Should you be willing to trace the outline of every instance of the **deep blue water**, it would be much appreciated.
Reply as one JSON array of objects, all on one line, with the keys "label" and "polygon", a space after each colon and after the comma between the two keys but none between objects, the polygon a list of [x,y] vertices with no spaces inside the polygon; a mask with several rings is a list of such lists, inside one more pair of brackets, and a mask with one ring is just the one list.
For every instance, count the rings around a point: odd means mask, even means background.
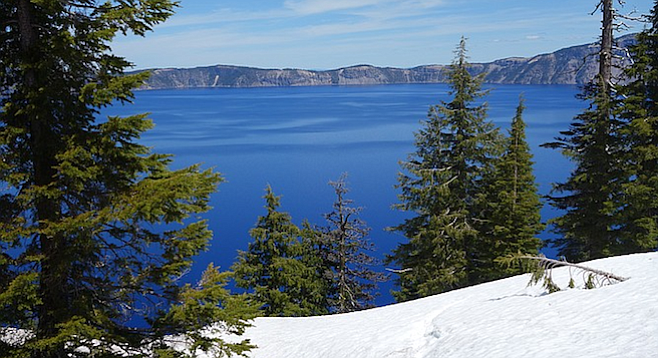
[{"label": "deep blue water", "polygon": [[[156,152],[173,154],[176,168],[196,163],[215,168],[226,179],[212,199],[213,210],[206,215],[214,232],[211,250],[200,256],[188,279],[195,280],[210,261],[226,269],[234,262],[238,250],[245,250],[250,240],[248,232],[264,212],[262,195],[267,184],[271,185],[275,193],[282,196],[281,210],[289,212],[298,225],[305,219],[323,225],[322,213],[329,212],[334,198],[332,188],[326,184],[346,171],[354,205],[363,207],[362,217],[372,229],[370,238],[376,245],[378,258],[390,252],[402,238],[399,234],[384,231],[385,227],[397,225],[406,215],[390,208],[396,201],[395,183],[400,161],[413,151],[414,132],[420,128],[429,106],[450,99],[447,86],[439,84],[330,87],[295,87],[228,89],[161,90],[136,92],[135,104],[109,108],[103,114],[122,115],[150,112],[156,127],[142,137],[141,143],[153,146]],[[571,166],[556,150],[539,148],[540,144],[552,140],[587,105],[574,97],[578,90],[575,86],[496,85],[485,99],[489,105],[489,119],[502,128],[508,128],[518,102],[518,97],[522,92],[526,99],[527,136],[536,162],[535,171],[542,195],[549,192],[551,183],[565,179]],[[384,284],[378,304],[391,303],[390,284]],[[556,214],[546,206],[542,213],[545,220]]]}]

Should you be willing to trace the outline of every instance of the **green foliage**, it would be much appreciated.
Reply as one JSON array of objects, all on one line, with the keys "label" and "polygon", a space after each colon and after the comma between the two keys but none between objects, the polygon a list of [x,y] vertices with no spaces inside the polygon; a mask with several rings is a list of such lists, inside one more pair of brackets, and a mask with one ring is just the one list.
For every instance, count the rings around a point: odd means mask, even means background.
[{"label": "green foliage", "polygon": [[450,93],[453,97],[452,101],[431,107],[423,127],[416,135],[416,151],[401,165],[404,172],[399,174],[397,187],[403,192],[398,196],[401,203],[394,206],[399,210],[412,212],[416,215],[393,229],[402,232],[409,241],[398,246],[388,258],[388,262],[397,264],[406,271],[396,280],[401,290],[393,293],[398,301],[413,299],[468,285],[473,281],[471,275],[474,262],[474,248],[478,240],[478,233],[475,228],[477,200],[482,193],[483,177],[492,170],[494,159],[500,154],[500,135],[491,122],[486,121],[486,104],[474,105],[475,101],[486,94],[481,89],[482,77],[472,77],[469,73],[464,39],[462,38],[449,74]]},{"label": "green foliage", "polygon": [[618,244],[613,248],[614,254],[624,254],[647,251],[658,248],[658,178],[656,174],[658,170],[658,2],[654,2],[654,7],[648,19],[651,26],[638,34],[636,38],[637,42],[629,50],[634,63],[625,70],[625,77],[630,80],[618,90],[623,97],[620,117],[626,122],[622,132],[626,142],[625,164],[629,180],[623,184],[622,191],[625,203],[621,210],[621,236]]},{"label": "green foliage", "polygon": [[336,196],[332,211],[324,215],[328,226],[320,228],[315,244],[316,250],[323,259],[324,272],[323,277],[329,281],[330,290],[329,295],[330,312],[341,313],[355,311],[373,306],[377,282],[382,282],[387,278],[384,274],[374,271],[371,267],[377,263],[376,259],[368,254],[367,251],[372,251],[374,246],[368,239],[370,228],[359,217],[361,207],[351,207],[352,200],[345,198],[349,191],[346,181],[347,175],[343,174],[338,181],[328,183],[333,187]]},{"label": "green foliage", "polygon": [[249,243],[248,250],[239,252],[238,260],[233,266],[234,275],[237,286],[248,290],[264,315],[269,316],[309,316],[329,313],[326,295],[328,288],[326,282],[322,277],[322,259],[315,254],[309,237],[316,234],[307,223],[302,230],[292,223],[290,215],[284,212],[279,212],[280,198],[275,195],[268,185],[265,196],[267,215],[259,217],[257,225],[250,232],[253,242]]},{"label": "green foliage", "polygon": [[554,281],[552,275],[553,269],[559,267],[568,267],[570,277],[568,285],[569,288],[575,288],[576,284],[574,279],[572,270],[582,273],[583,281],[583,287],[586,289],[592,289],[625,281],[627,278],[621,277],[608,272],[603,271],[577,264],[570,263],[566,261],[560,261],[546,258],[542,255],[538,256],[524,254],[518,251],[518,253],[500,257],[496,260],[500,265],[520,267],[522,271],[532,273],[528,286],[537,284],[542,281],[542,286],[548,293],[552,293],[562,290]]},{"label": "green foliage", "polygon": [[549,261],[543,261],[544,256],[531,255],[525,254],[520,251],[516,253],[510,253],[504,256],[500,256],[495,260],[498,265],[502,267],[508,267],[519,273],[529,273],[531,274],[528,286],[536,285],[541,282],[544,289],[551,293],[559,291],[560,289],[554,282],[552,278],[552,269],[554,268],[555,264]]},{"label": "green foliage", "polygon": [[[564,183],[555,184],[549,199],[551,205],[562,211],[562,215],[549,221],[553,231],[561,236],[549,242],[558,248],[558,255],[573,261],[583,261],[614,255],[613,247],[620,238],[618,209],[621,204],[621,187],[627,176],[618,158],[622,157],[623,142],[619,135],[622,123],[614,114],[617,105],[600,84],[589,84],[580,98],[591,102],[591,108],[576,117],[568,130],[561,133],[554,143],[543,144],[547,147],[558,148],[575,164],[575,168]],[[557,197],[558,192],[564,194]]]},{"label": "green foliage", "polygon": [[637,44],[630,48],[631,64],[625,71],[626,85],[612,86],[600,77],[586,87],[580,97],[590,103],[590,108],[575,118],[569,130],[562,133],[555,143],[549,143],[545,146],[562,149],[563,153],[574,162],[576,168],[566,182],[555,185],[550,200],[551,204],[566,213],[551,221],[553,231],[561,236],[550,242],[558,248],[560,255],[576,261],[654,250],[658,247],[658,204],[657,198],[658,180],[655,173],[658,168],[658,114],[656,105],[658,86],[656,20],[656,4],[648,19],[653,26],[641,32],[637,37]]},{"label": "green foliage", "polygon": [[245,356],[250,349],[255,348],[247,339],[236,343],[230,343],[222,340],[222,334],[242,335],[250,325],[245,320],[257,317],[258,309],[249,302],[247,295],[233,295],[225,287],[229,278],[233,274],[226,272],[220,273],[211,263],[203,274],[202,278],[196,288],[186,284],[180,295],[181,301],[170,308],[165,316],[161,317],[155,324],[160,327],[175,327],[188,324],[189,330],[187,334],[188,351],[194,354],[202,352],[207,355],[222,357],[234,354]]},{"label": "green foliage", "polygon": [[[0,357],[83,357],[145,356],[143,347],[159,347],[158,352],[175,352],[162,344],[166,335],[177,335],[198,329],[199,319],[178,316],[165,326],[158,324],[170,314],[164,307],[178,308],[178,302],[189,301],[190,289],[179,287],[178,280],[192,265],[193,256],[207,248],[211,233],[199,215],[209,210],[208,200],[222,178],[218,174],[193,166],[177,170],[169,170],[170,156],[153,153],[137,141],[142,133],[153,125],[144,115],[122,117],[96,118],[101,109],[115,102],[127,102],[133,98],[132,89],[140,85],[148,75],[124,75],[129,62],[111,53],[109,42],[117,33],[143,34],[172,15],[175,4],[169,0],[107,1],[7,0],[0,4],[0,184],[0,325],[31,332],[25,342],[2,349]],[[231,327],[250,316],[231,316],[230,310],[206,318],[225,319]],[[151,324],[137,329],[131,321],[142,318]],[[224,351],[244,352],[244,347],[228,346]],[[223,280],[217,280],[217,288],[205,287],[203,293],[220,289]],[[234,304],[222,298],[220,311]]]},{"label": "green foliage", "polygon": [[532,158],[525,134],[525,123],[522,116],[525,108],[521,98],[507,138],[506,137],[503,155],[495,163],[494,170],[487,178],[487,185],[479,200],[482,208],[482,220],[477,223],[480,234],[475,271],[473,275],[477,281],[484,282],[518,274],[519,270],[512,267],[504,267],[496,264],[494,259],[518,252],[524,252],[536,255],[542,244],[541,240],[536,237],[543,229],[540,212],[542,206],[532,169]]},{"label": "green foliage", "polygon": [[596,286],[594,282],[594,276],[593,274],[589,274],[588,273],[587,278],[585,285],[585,288],[588,289],[592,289],[596,288]]}]

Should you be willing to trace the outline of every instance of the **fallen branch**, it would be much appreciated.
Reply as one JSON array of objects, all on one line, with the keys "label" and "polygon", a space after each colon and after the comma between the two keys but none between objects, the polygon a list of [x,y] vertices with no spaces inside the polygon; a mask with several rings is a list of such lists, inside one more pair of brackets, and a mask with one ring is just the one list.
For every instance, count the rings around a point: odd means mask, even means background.
[{"label": "fallen branch", "polygon": [[546,264],[551,266],[546,268],[564,267],[565,266],[577,268],[581,270],[595,274],[606,278],[615,280],[621,282],[625,281],[629,278],[622,277],[611,273],[581,265],[567,262],[568,261],[562,261],[551,259],[545,257],[539,256],[524,256],[526,255],[518,257],[521,259],[535,260]]},{"label": "fallen branch", "polygon": [[[625,281],[628,279],[611,273],[581,265],[547,258],[543,256],[535,256],[520,253],[498,258],[495,262],[509,266],[515,263],[519,264],[523,270],[532,274],[530,281],[528,285],[534,285],[543,281],[542,285],[550,293],[562,290],[553,280],[552,275],[552,269],[559,267],[565,267],[574,268],[583,272],[583,279],[585,288],[590,289],[603,286],[607,284],[612,284]],[[569,287],[574,289],[575,283],[571,271],[569,271],[570,276]],[[529,264],[534,261],[537,264]]]}]

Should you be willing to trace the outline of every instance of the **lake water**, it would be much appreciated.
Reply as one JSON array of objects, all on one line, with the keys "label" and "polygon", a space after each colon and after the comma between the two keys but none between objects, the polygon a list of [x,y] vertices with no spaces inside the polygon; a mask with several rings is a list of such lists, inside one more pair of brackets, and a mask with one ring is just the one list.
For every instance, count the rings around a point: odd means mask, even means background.
[{"label": "lake water", "polygon": [[[143,136],[141,143],[154,147],[157,152],[174,154],[174,168],[196,163],[215,168],[226,179],[212,199],[213,210],[206,215],[215,236],[210,250],[199,257],[189,279],[196,280],[199,272],[211,261],[227,270],[234,261],[238,250],[245,250],[250,240],[248,232],[264,212],[262,194],[269,183],[277,195],[282,195],[281,210],[289,212],[298,225],[306,218],[313,223],[324,224],[322,214],[331,210],[334,194],[328,183],[346,171],[354,205],[363,207],[362,217],[372,229],[370,238],[377,247],[376,256],[382,257],[404,239],[399,234],[386,232],[383,228],[399,224],[406,215],[390,208],[397,201],[395,186],[400,161],[413,151],[414,132],[420,128],[429,106],[450,99],[447,84],[414,84],[407,85],[251,88],[243,89],[200,89],[143,91],[137,92],[134,104],[109,108],[103,114],[122,115],[150,112],[156,127]],[[575,86],[496,85],[485,99],[489,104],[489,119],[502,128],[508,128],[522,92],[525,96],[527,109],[524,116],[535,162],[535,172],[542,194],[547,194],[552,182],[565,180],[572,165],[557,151],[538,147],[567,128],[572,118],[586,107],[585,103],[574,98],[578,90]],[[390,284],[384,284],[377,304],[391,303]],[[554,216],[553,210],[547,207],[542,212],[544,219]]]}]

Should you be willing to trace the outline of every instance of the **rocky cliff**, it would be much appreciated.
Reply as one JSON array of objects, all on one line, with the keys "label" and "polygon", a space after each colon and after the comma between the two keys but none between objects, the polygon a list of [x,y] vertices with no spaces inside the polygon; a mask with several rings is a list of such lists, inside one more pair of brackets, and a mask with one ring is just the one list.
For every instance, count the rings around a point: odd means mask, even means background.
[{"label": "rocky cliff", "polygon": [[[256,87],[289,86],[344,85],[392,84],[409,83],[445,83],[447,65],[427,65],[407,69],[378,67],[367,65],[360,65],[325,71],[316,71],[297,69],[264,69],[236,66],[218,65],[216,66],[181,69],[168,68],[151,70],[152,75],[143,89],[205,88],[212,87]],[[531,58],[507,58],[488,63],[473,63],[471,69],[473,74],[485,74],[485,82],[504,84],[583,84],[594,77],[598,69],[596,53],[599,48],[594,44],[588,44],[563,49],[547,54],[538,55]],[[634,35],[627,35],[618,39],[619,48],[625,48],[634,40]],[[620,57],[624,57],[625,52],[621,50]],[[621,59],[620,66],[625,64]]]}]

